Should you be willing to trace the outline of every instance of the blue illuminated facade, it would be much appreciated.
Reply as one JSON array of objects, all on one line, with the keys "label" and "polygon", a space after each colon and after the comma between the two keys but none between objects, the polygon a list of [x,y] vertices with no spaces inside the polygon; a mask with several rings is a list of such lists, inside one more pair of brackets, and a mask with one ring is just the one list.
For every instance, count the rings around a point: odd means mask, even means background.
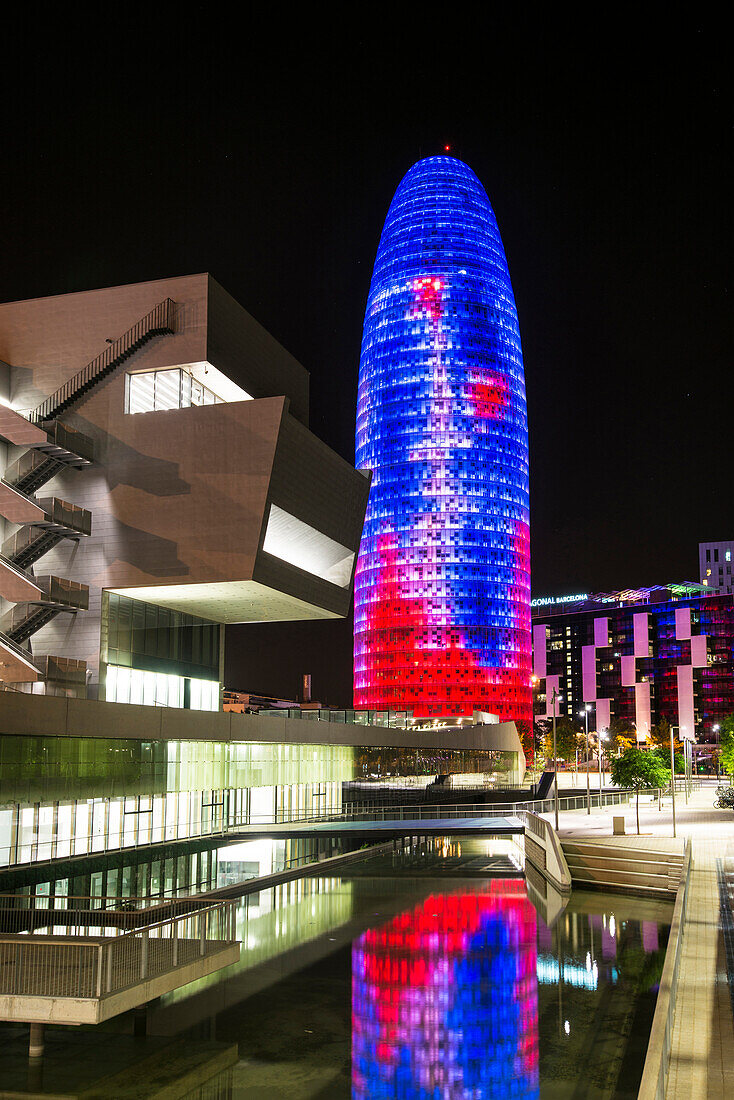
[{"label": "blue illuminated facade", "polygon": [[528,434],[522,354],[517,314],[506,260],[494,213],[481,183],[467,165],[449,155],[420,160],[404,177],[391,204],[378,249],[366,310],[360,365],[355,464],[374,472],[355,580],[355,707],[412,710],[417,716],[466,715],[483,708],[508,719],[531,719],[530,667],[531,663]]}]

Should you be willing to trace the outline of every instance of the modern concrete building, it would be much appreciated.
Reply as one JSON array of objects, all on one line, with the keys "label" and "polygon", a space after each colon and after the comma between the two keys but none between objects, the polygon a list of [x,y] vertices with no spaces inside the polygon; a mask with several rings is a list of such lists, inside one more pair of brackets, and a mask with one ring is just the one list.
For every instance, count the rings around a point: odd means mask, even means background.
[{"label": "modern concrete building", "polygon": [[734,552],[734,540],[699,543],[699,574],[701,584],[717,594],[731,594],[734,590],[734,578],[732,574],[732,556]]},{"label": "modern concrete building", "polygon": [[458,728],[416,730],[385,712],[287,712],[279,714],[195,713],[187,710],[8,692],[0,698],[0,876],[4,890],[62,879],[62,892],[81,895],[168,895],[182,889],[217,884],[211,856],[242,826],[318,817],[341,809],[343,783],[371,777],[473,775],[499,786],[520,784],[525,774],[524,756],[514,723],[491,723]]},{"label": "modern concrete building", "polygon": [[208,275],[203,274],[0,305],[0,681],[43,692],[206,710],[219,710],[224,623],[342,617],[347,613],[370,480],[318,440],[308,429],[308,372]]},{"label": "modern concrete building", "polygon": [[716,744],[716,730],[722,719],[734,711],[734,596],[710,594],[704,586],[691,582],[609,593],[580,594],[571,598],[537,598],[533,607],[534,671],[538,681],[535,699],[535,715],[551,716],[554,688],[557,694],[556,713],[574,717],[587,705],[591,706],[590,721],[599,732],[608,729],[614,717],[634,721],[641,741],[662,717],[681,730],[683,736]]}]

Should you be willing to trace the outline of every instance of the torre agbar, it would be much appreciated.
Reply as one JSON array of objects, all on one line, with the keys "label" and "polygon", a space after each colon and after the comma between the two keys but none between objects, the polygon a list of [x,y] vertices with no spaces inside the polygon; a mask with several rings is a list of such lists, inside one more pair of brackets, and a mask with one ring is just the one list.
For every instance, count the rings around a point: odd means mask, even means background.
[{"label": "torre agbar", "polygon": [[452,156],[436,156],[415,163],[399,185],[382,232],[367,303],[360,363],[355,464],[374,472],[355,579],[355,708],[410,708],[417,717],[466,716],[483,709],[508,720],[531,718],[531,665],[528,434],[523,365],[518,320],[508,268],[495,216],[482,184],[468,166]]}]

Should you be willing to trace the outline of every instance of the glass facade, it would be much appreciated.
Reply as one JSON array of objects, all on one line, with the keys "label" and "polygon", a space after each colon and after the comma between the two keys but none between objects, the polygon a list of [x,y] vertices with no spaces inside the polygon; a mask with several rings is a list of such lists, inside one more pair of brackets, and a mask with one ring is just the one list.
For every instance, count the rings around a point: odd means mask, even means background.
[{"label": "glass facade", "polygon": [[[608,646],[597,648],[594,675],[597,699],[611,699],[611,719],[636,719],[635,686],[623,682],[622,659],[633,657],[635,648],[634,615],[643,612],[648,614],[648,655],[636,658],[636,679],[649,685],[652,724],[664,718],[675,726],[679,723],[678,668],[691,663],[691,640],[676,638],[676,611],[690,608],[691,637],[706,636],[706,665],[693,670],[695,716],[697,733],[710,741],[716,741],[714,727],[734,711],[734,596],[722,595],[710,597],[678,598],[656,602],[636,602],[623,606],[599,602],[594,610],[544,615],[539,607],[534,622],[547,628],[546,646],[547,676],[558,676],[561,698],[557,713],[572,715],[585,702],[582,661],[582,649],[595,643],[595,620],[607,620]],[[544,712],[547,705],[546,693],[539,692],[536,703],[538,713]]]},{"label": "glass facade", "polygon": [[529,455],[523,364],[516,308],[497,222],[481,182],[465,164],[449,156],[428,158],[415,165],[402,180],[390,207],[377,254],[367,305],[360,364],[355,465],[374,471],[355,581],[355,707],[412,710],[416,716],[470,715],[479,708],[509,720],[531,718],[530,657]]},{"label": "glass facade", "polygon": [[114,593],[104,592],[102,601],[101,660],[106,666],[106,700],[111,702],[134,703],[215,711],[220,709],[219,659],[220,655],[220,625],[206,620]]},{"label": "glass facade", "polygon": [[355,748],[344,746],[243,742],[166,741],[142,742],[130,739],[14,737],[0,737],[0,786],[4,796],[0,809],[0,866],[57,859],[210,835],[232,825],[284,820],[336,811],[341,807],[342,782],[355,778]]},{"label": "glass facade", "polygon": [[439,773],[492,773],[500,780],[517,766],[517,754],[496,751],[398,748],[292,743],[189,741],[143,741],[121,738],[2,736],[0,740],[0,867],[207,836],[233,826],[261,822],[285,821],[341,811],[344,783],[370,777],[433,776]]}]

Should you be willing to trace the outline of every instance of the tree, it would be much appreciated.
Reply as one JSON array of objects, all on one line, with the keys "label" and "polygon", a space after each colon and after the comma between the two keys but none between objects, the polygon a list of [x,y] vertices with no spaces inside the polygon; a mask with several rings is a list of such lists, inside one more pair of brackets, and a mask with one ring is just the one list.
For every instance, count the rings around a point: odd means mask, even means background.
[{"label": "tree", "polygon": [[533,730],[531,722],[517,718],[515,722],[516,727],[526,759],[526,766],[532,766],[534,755]]},{"label": "tree", "polygon": [[643,751],[636,748],[629,748],[618,758],[612,760],[611,773],[614,784],[621,787],[633,788],[636,792],[636,806],[637,832],[639,836],[639,790],[664,788],[670,780],[670,770],[664,766],[656,753]]},{"label": "tree", "polygon": [[729,715],[722,720],[720,725],[719,736],[719,741],[721,748],[720,758],[723,769],[730,777],[734,776],[734,715]]},{"label": "tree", "polygon": [[[667,750],[669,755],[670,747],[670,732],[671,728],[667,719],[663,717],[660,721],[652,726],[650,732],[650,742],[653,747],[659,747]],[[683,751],[683,744],[679,735],[680,731],[677,726],[674,735],[674,752]],[[678,771],[677,764],[676,771]]]},{"label": "tree", "polygon": [[621,752],[637,747],[637,733],[631,719],[621,717],[612,719],[609,729],[609,744],[610,750]]},{"label": "tree", "polygon": [[[579,729],[566,715],[556,718],[556,750],[559,758],[568,761],[574,756],[579,743]],[[546,759],[553,760],[553,726],[552,719],[544,719],[544,744]]]},{"label": "tree", "polygon": [[[658,757],[664,767],[669,768],[670,754],[669,741],[667,746],[660,745],[655,747],[650,750],[651,753]],[[683,774],[685,771],[685,761],[684,757],[681,753],[675,752],[675,770],[676,774]]]}]

